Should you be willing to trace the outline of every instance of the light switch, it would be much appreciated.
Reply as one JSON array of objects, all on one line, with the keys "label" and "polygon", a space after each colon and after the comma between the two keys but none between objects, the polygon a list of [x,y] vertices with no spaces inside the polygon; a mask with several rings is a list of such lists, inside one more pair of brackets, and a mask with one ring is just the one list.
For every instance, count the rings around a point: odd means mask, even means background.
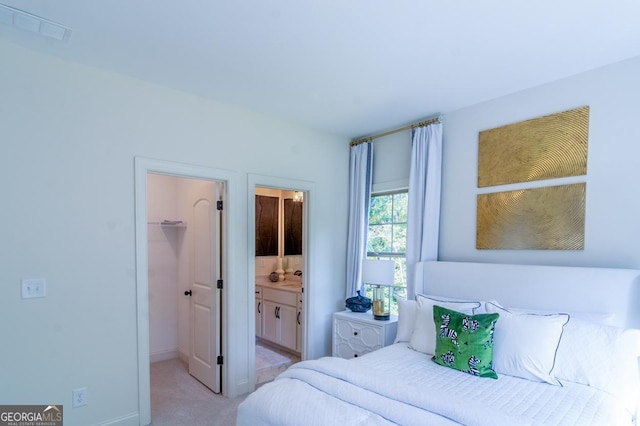
[{"label": "light switch", "polygon": [[21,281],[22,299],[31,298],[41,298],[46,296],[46,281],[42,277],[37,279],[22,279]]}]

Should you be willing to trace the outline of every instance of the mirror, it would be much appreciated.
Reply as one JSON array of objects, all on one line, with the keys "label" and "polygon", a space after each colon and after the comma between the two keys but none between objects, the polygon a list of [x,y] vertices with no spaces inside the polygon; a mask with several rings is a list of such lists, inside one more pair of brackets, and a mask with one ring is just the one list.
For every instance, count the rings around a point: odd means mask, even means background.
[{"label": "mirror", "polygon": [[257,188],[255,196],[255,238],[256,256],[297,256],[303,254],[302,236],[303,232],[303,196],[301,191],[281,190],[262,188]]},{"label": "mirror", "polygon": [[302,199],[297,200],[295,198],[291,199],[284,199],[284,256],[297,255],[302,255],[302,223],[303,203]]},{"label": "mirror", "polygon": [[278,256],[278,252],[279,204],[280,198],[271,196],[255,195],[255,238],[256,256]]}]

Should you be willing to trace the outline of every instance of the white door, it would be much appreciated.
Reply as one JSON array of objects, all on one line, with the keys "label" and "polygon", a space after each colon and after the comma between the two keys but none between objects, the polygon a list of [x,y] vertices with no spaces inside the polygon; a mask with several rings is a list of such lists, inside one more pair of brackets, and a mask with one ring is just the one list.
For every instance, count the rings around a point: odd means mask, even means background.
[{"label": "white door", "polygon": [[212,183],[205,194],[199,194],[192,206],[192,239],[193,243],[192,254],[193,262],[190,301],[190,340],[191,352],[189,360],[189,373],[216,393],[220,392],[221,367],[218,363],[218,356],[221,352],[220,347],[220,291],[217,287],[217,281],[221,278],[220,267],[220,237],[221,211],[217,210],[217,202],[222,192],[219,187],[221,183]]}]

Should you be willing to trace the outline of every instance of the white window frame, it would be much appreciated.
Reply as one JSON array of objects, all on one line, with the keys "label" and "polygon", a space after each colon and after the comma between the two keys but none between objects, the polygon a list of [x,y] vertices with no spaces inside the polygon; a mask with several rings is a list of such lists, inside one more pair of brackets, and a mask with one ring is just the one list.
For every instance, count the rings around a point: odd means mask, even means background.
[{"label": "white window frame", "polygon": [[[402,278],[403,282],[399,285],[395,283],[393,288],[393,292],[396,296],[396,300],[401,300],[406,299],[407,285],[406,281],[407,277],[406,270],[406,252],[371,252],[367,251],[367,259],[390,259],[394,260],[398,259],[402,259],[400,266],[402,269]],[[401,190],[387,191],[382,191],[371,194],[371,199],[376,197],[400,194],[408,194],[408,189],[399,189]],[[392,235],[393,233],[393,225],[406,225],[406,221],[404,222],[393,222],[381,224],[379,225],[392,225]],[[392,304],[391,314],[397,315],[397,304]],[[365,287],[366,293],[368,297],[371,297],[371,288]],[[367,241],[369,237],[369,231],[368,233]],[[369,227],[372,225],[369,222]],[[377,224],[373,226],[378,226]]]}]

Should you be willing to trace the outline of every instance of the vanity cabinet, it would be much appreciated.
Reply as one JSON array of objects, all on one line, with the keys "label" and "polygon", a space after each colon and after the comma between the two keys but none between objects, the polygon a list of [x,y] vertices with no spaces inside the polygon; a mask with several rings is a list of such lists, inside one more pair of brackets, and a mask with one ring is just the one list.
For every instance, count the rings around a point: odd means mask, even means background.
[{"label": "vanity cabinet", "polygon": [[267,287],[262,287],[262,303],[261,307],[262,315],[262,338],[292,350],[298,351],[298,326],[297,322],[298,316],[298,293],[284,290],[279,290]]},{"label": "vanity cabinet", "polygon": [[302,293],[297,293],[297,315],[296,322],[297,326],[296,349],[298,352],[302,352],[302,337],[303,325],[302,327],[303,319],[303,310],[302,312],[303,304]]}]

